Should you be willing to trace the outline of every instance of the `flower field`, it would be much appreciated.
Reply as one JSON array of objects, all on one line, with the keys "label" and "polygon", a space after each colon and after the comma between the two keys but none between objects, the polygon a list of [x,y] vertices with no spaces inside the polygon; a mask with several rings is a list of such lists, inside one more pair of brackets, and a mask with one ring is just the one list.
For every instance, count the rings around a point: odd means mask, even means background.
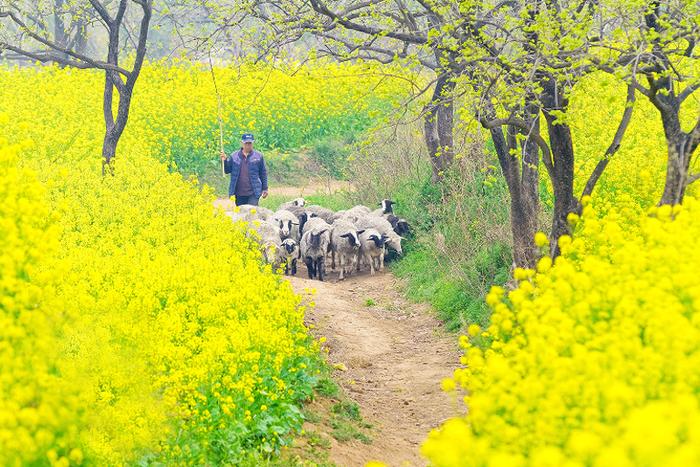
[{"label": "flower field", "polygon": [[[100,169],[102,74],[54,67],[0,70],[0,102],[12,104],[0,109],[0,417],[0,465],[242,464],[278,453],[302,427],[301,404],[310,397],[320,371],[319,347],[304,325],[305,304],[268,265],[242,229],[212,207],[213,191],[197,178],[218,169],[217,100],[209,68],[183,63],[148,63],[135,92],[133,109],[115,160],[116,176],[102,177]],[[649,101],[638,101],[627,134],[592,195],[584,199],[582,216],[569,215],[573,235],[559,238],[562,256],[550,260],[547,235],[539,233],[535,239],[543,254],[535,270],[514,269],[515,289],[493,286],[486,300],[492,312],[488,328],[471,325],[461,338],[462,366],[441,383],[444,390],[463,399],[468,415],[449,420],[428,435],[421,452],[436,466],[567,466],[700,465],[700,263],[700,192],[691,185],[683,205],[654,207],[662,187],[667,153],[658,116]],[[321,65],[276,69],[265,65],[215,68],[221,94],[227,149],[235,149],[240,132],[253,131],[271,160],[324,138],[362,132],[393,108],[407,89],[367,65]],[[591,75],[575,87],[567,120],[575,137],[577,194],[610,142],[623,108],[619,82],[607,75]],[[542,204],[551,209],[552,189],[542,176]],[[687,130],[693,123],[698,109],[689,106],[682,118]]]},{"label": "flower field", "polygon": [[[247,131],[255,133],[259,147],[269,158],[282,157],[290,151],[328,136],[340,136],[366,129],[397,102],[405,85],[398,80],[382,76],[375,67],[368,65],[326,65],[304,66],[287,64],[278,68],[253,64],[213,68],[220,95],[225,149],[231,151],[238,148],[240,135]],[[217,96],[209,67],[185,61],[169,65],[155,63],[145,66],[134,94],[133,107],[121,143],[125,148],[138,147],[141,154],[147,154],[186,174],[202,175],[207,169],[218,170],[219,132],[217,117]],[[101,124],[104,77],[100,72],[53,68],[26,68],[18,70],[0,69],[0,98],[4,102],[22,102],[21,106],[4,109],[10,119],[15,139],[36,139],[37,133],[47,127],[54,128],[52,138],[43,138],[36,150],[45,153],[60,153],[63,160],[67,152],[82,157],[101,143],[105,125]]]},{"label": "flower field", "polygon": [[[136,464],[234,464],[279,450],[302,425],[300,403],[310,396],[319,367],[318,346],[306,332],[302,299],[263,262],[256,246],[223,214],[212,215],[212,191],[168,169],[170,165],[205,164],[217,157],[216,102],[208,70],[150,64],[135,97],[134,111],[121,144],[114,177],[101,177],[99,153],[102,132],[100,73],[53,68],[0,71],[0,102],[12,104],[0,111],[0,355],[0,464],[103,465]],[[294,78],[275,70],[248,70],[240,81],[233,69],[217,69],[220,88],[235,86],[235,92],[227,91],[225,123],[236,137],[242,128],[255,131],[271,145],[288,149],[323,135],[367,126],[384,101],[359,99],[372,79],[351,77],[352,67],[304,69]],[[325,94],[309,83],[331,74],[337,77],[332,107],[321,103]],[[269,89],[258,86],[266,79],[276,81]]]},{"label": "flower field", "polygon": [[[442,383],[444,390],[463,396],[469,415],[452,419],[430,434],[421,450],[435,465],[448,466],[683,466],[700,464],[700,282],[698,278],[700,217],[697,186],[691,186],[683,205],[655,207],[663,185],[666,150],[658,114],[647,102],[639,102],[623,145],[610,164],[592,197],[585,198],[582,218],[570,213],[573,235],[559,238],[562,255],[553,262],[548,255],[547,235],[539,233],[535,239],[544,254],[535,270],[515,269],[515,290],[493,287],[486,299],[493,313],[487,329],[472,324],[459,342],[463,348],[462,367]],[[570,122],[576,139],[578,192],[613,135],[623,106],[611,100],[614,79],[584,81],[574,92]],[[697,118],[698,108],[689,107],[684,123],[689,129]]]}]

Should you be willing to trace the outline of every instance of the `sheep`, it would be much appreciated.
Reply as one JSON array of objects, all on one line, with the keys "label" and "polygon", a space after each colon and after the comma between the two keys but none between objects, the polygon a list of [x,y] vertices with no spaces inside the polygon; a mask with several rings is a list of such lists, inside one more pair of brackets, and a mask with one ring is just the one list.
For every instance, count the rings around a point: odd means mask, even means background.
[{"label": "sheep", "polygon": [[296,275],[297,269],[297,260],[299,256],[299,244],[292,238],[287,238],[282,241],[281,246],[278,252],[278,264],[284,264],[285,268],[285,275],[289,275],[291,266],[291,275]]},{"label": "sheep", "polygon": [[384,199],[380,202],[381,207],[371,212],[372,215],[381,216],[385,216],[393,213],[393,204],[397,204],[395,202],[389,199]]},{"label": "sheep", "polygon": [[305,207],[305,212],[312,213],[326,221],[329,224],[333,223],[334,219],[334,215],[335,213],[331,210],[327,208],[317,205],[309,205]]},{"label": "sheep", "polygon": [[259,236],[258,243],[260,243],[265,261],[274,265],[277,261],[277,252],[281,247],[281,230],[276,223],[268,221],[255,221],[251,223],[251,229],[255,231]]},{"label": "sheep", "polygon": [[324,281],[325,271],[325,258],[330,245],[330,229],[327,227],[307,229],[302,236],[300,244],[300,255],[307,267],[309,278],[313,279],[317,277],[320,281]]},{"label": "sheep", "polygon": [[406,219],[400,218],[392,214],[386,214],[384,217],[389,221],[393,229],[398,235],[402,237],[406,237],[410,233],[411,229],[409,224]]},{"label": "sheep", "polygon": [[346,266],[348,266],[347,271],[349,275],[357,263],[360,246],[359,234],[365,231],[362,230],[358,231],[355,225],[347,220],[340,219],[333,223],[330,236],[331,242],[332,268],[335,268],[335,261],[336,253],[338,256],[340,269],[339,280],[343,280],[345,276]]},{"label": "sheep", "polygon": [[[299,224],[299,228],[300,236],[303,232],[303,226],[309,217],[310,213],[306,212],[305,208],[301,206],[292,206],[285,209],[292,213],[298,218]],[[312,218],[316,214],[311,214]]]},{"label": "sheep", "polygon": [[289,208],[294,207],[303,207],[306,203],[305,199],[300,197],[281,204],[278,209],[285,209],[289,210]]},{"label": "sheep", "polygon": [[339,210],[334,213],[332,217],[333,222],[331,223],[335,223],[337,220],[342,219],[346,217],[346,210]]},{"label": "sheep", "polygon": [[300,238],[299,220],[296,215],[289,211],[284,209],[280,209],[273,214],[271,218],[272,221],[277,222],[281,230],[282,239],[291,238],[298,242]]},{"label": "sheep", "polygon": [[369,265],[370,267],[370,274],[374,275],[376,270],[383,271],[384,265],[384,247],[388,237],[377,230],[373,228],[366,228],[360,236],[360,244],[361,242],[360,254]]},{"label": "sheep", "polygon": [[315,229],[321,229],[325,228],[330,230],[331,226],[323,219],[319,217],[312,217],[314,213],[310,213],[308,218],[304,224],[302,232],[301,230],[302,235],[306,233],[307,231]]},{"label": "sheep", "polygon": [[402,254],[402,250],[401,243],[402,237],[397,234],[393,229],[391,223],[385,218],[371,215],[367,215],[360,218],[356,224],[358,228],[362,229],[373,228],[377,230],[382,235],[387,237],[386,245],[390,248],[394,250],[400,255]]},{"label": "sheep", "polygon": [[352,208],[343,211],[339,211],[332,216],[332,219],[334,222],[339,219],[344,219],[354,223],[356,223],[359,218],[369,214],[371,214],[371,209],[365,206],[361,205],[357,205]]},{"label": "sheep", "polygon": [[242,205],[238,207],[238,212],[234,212],[233,216],[231,216],[235,221],[240,219],[249,222],[257,219],[266,221],[273,215],[273,211],[267,208],[259,206],[251,205]]}]

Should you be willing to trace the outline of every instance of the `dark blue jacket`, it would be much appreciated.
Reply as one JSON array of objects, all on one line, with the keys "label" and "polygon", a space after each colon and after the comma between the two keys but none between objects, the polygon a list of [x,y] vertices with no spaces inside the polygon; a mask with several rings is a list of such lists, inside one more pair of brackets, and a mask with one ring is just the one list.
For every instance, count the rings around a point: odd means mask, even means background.
[{"label": "dark blue jacket", "polygon": [[[255,198],[260,198],[262,191],[268,190],[268,182],[265,162],[263,156],[260,152],[254,150],[249,156],[248,165],[251,185],[253,188]],[[225,174],[231,174],[229,189],[229,197],[234,195],[235,189],[239,174],[242,155],[242,150],[237,150],[228,157],[224,162]]]}]

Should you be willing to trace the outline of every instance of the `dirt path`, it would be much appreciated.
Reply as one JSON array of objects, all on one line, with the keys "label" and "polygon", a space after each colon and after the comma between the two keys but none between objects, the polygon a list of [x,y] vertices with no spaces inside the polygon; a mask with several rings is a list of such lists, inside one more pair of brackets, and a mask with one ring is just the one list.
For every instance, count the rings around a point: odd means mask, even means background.
[{"label": "dirt path", "polygon": [[[329,272],[327,281],[308,280],[305,267],[301,265],[297,276],[288,278],[297,293],[306,294],[306,290],[313,288],[317,291],[313,299],[316,305],[307,315],[307,324],[315,324],[314,333],[327,339],[330,362],[345,369],[334,371],[334,378],[348,396],[358,404],[364,421],[372,425],[372,442],[366,445],[360,441],[339,442],[330,436],[330,460],[338,466],[361,466],[371,460],[380,460],[392,466],[418,466],[427,464],[419,454],[420,445],[429,431],[447,418],[463,413],[463,404],[440,389],[441,378],[450,376],[459,363],[460,352],[456,335],[447,333],[440,321],[433,316],[428,306],[408,302],[402,294],[400,280],[387,271],[373,276],[365,271],[353,275],[341,282],[337,281],[337,273]],[[294,198],[321,188],[309,186],[302,189],[295,187],[280,187],[270,192]],[[232,203],[228,200],[219,199],[214,204],[230,210]]]},{"label": "dirt path", "polygon": [[307,316],[308,323],[316,326],[315,333],[327,339],[330,363],[346,365],[347,371],[336,370],[334,377],[350,398],[359,404],[364,420],[374,425],[372,443],[368,445],[357,441],[346,443],[331,442],[330,460],[341,466],[359,466],[370,460],[381,460],[390,465],[425,465],[419,454],[419,447],[428,432],[442,421],[460,412],[462,405],[440,390],[440,381],[459,365],[459,352],[456,336],[445,332],[440,322],[432,316],[427,307],[407,302],[398,290],[398,279],[386,272],[372,276],[364,272],[338,283],[336,274],[330,273],[328,282],[308,281],[305,269],[301,268],[298,275],[289,279],[295,290],[302,294],[306,288],[316,288],[316,306]]}]

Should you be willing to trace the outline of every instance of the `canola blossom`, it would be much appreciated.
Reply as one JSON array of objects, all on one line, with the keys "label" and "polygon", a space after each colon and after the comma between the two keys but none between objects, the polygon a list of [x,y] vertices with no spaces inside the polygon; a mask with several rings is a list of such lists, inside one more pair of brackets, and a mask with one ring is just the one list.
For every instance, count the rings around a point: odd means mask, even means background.
[{"label": "canola blossom", "polygon": [[[136,89],[132,115],[117,152],[115,176],[101,177],[99,157],[102,133],[100,73],[51,67],[0,70],[0,101],[13,103],[0,112],[0,318],[0,465],[39,464],[66,465],[175,464],[233,464],[277,452],[303,423],[300,405],[311,393],[319,366],[318,345],[309,335],[303,321],[306,306],[287,284],[264,263],[256,245],[222,213],[213,211],[211,190],[171,169],[186,157],[216,159],[216,101],[207,69],[147,65]],[[228,93],[226,124],[231,131],[254,130],[272,146],[294,147],[323,134],[367,125],[382,102],[358,99],[372,80],[354,76],[351,66],[302,70],[295,79],[277,70],[249,69],[241,82],[233,69],[218,69],[219,87],[238,86]],[[309,76],[336,76],[333,101],[320,107],[320,99]],[[256,91],[263,98],[254,106]]]},{"label": "canola blossom", "polygon": [[[533,238],[543,254],[534,270],[516,268],[512,275],[518,285],[511,291],[495,285],[485,299],[493,314],[485,330],[474,323],[460,339],[463,366],[441,384],[443,390],[463,397],[467,415],[452,418],[430,433],[420,450],[435,466],[583,466],[606,467],[677,465],[700,465],[700,283],[696,277],[700,258],[700,203],[697,183],[688,187],[684,205],[656,207],[663,186],[667,155],[666,144],[658,113],[647,100],[638,98],[625,136],[590,197],[585,197],[582,216],[568,215],[574,235],[559,238],[562,255],[553,261],[548,255],[550,239],[540,231]],[[611,141],[624,107],[624,83],[602,72],[584,78],[573,89],[569,111],[563,118],[571,127],[576,155],[575,192],[580,193],[588,177]],[[697,121],[699,105],[688,104],[681,114],[681,125],[686,131]],[[543,173],[543,205],[552,205],[552,189]]]},{"label": "canola blossom", "polygon": [[[366,129],[391,110],[407,90],[403,81],[389,78],[374,66],[353,64],[303,66],[291,64],[276,68],[247,64],[213,67],[221,99],[225,150],[230,151],[238,148],[241,134],[248,131],[255,134],[257,147],[263,150],[271,162],[287,157],[289,152],[326,137],[341,136]],[[135,89],[128,124],[117,148],[139,148],[140,154],[147,154],[167,164],[171,170],[202,176],[208,168],[218,168],[219,136],[217,98],[209,67],[182,61],[169,64],[157,62],[145,64]],[[31,138],[38,141],[37,150],[54,158],[65,158],[66,147],[85,158],[103,138],[102,103],[104,76],[102,72],[52,67],[13,69],[0,67],[0,102],[17,102],[5,110],[12,121],[12,135],[17,139]],[[55,128],[50,139],[39,133],[43,128]]]},{"label": "canola blossom", "polygon": [[[700,287],[697,277],[700,254],[696,241],[700,233],[700,202],[689,196],[681,206],[653,208],[641,215],[634,197],[622,194],[614,203],[590,201],[577,224],[573,238],[566,235],[559,240],[562,254],[554,263],[545,255],[534,270],[516,269],[517,288],[509,292],[494,286],[486,299],[492,310],[491,326],[482,331],[475,325],[459,340],[465,351],[461,367],[442,387],[447,390],[464,389],[468,416],[452,419],[431,433],[421,449],[433,464],[443,466],[613,466],[698,465],[700,461]],[[546,237],[538,235],[535,242],[546,249]]]}]

